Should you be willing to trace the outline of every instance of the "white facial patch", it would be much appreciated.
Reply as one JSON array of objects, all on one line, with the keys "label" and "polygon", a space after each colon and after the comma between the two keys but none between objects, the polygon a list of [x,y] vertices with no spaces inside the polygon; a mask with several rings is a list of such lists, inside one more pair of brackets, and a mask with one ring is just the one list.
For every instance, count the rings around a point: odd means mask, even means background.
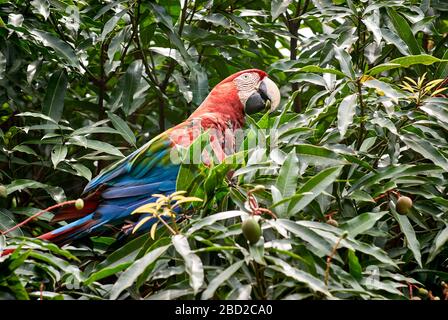
[{"label": "white facial patch", "polygon": [[244,106],[247,100],[257,88],[257,86],[260,80],[260,77],[258,73],[254,72],[250,73],[244,73],[239,76],[233,80],[238,91],[238,95],[240,100]]}]

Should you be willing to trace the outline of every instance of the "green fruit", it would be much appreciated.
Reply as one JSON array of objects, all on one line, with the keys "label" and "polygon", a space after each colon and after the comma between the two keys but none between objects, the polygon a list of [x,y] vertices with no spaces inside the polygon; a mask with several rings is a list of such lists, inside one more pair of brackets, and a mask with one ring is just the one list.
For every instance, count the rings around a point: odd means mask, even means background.
[{"label": "green fruit", "polygon": [[250,244],[254,244],[257,243],[261,236],[261,228],[257,221],[252,217],[250,217],[243,222],[242,226],[242,230],[243,234]]},{"label": "green fruit", "polygon": [[76,209],[78,210],[82,210],[84,207],[84,203],[83,199],[80,198],[76,200],[75,205]]},{"label": "green fruit", "polygon": [[6,198],[7,196],[7,190],[5,186],[4,185],[0,185],[0,197]]},{"label": "green fruit", "polygon": [[433,300],[440,300],[440,298],[441,297],[435,296]]},{"label": "green fruit", "polygon": [[424,288],[419,288],[418,290],[418,294],[422,296],[426,296],[428,295],[428,291]]},{"label": "green fruit", "polygon": [[405,214],[409,211],[413,204],[411,198],[404,196],[399,197],[396,204],[396,211],[400,214]]},{"label": "green fruit", "polygon": [[327,220],[327,224],[329,224],[335,227],[338,227],[339,225],[337,221],[333,219],[332,220],[331,218]]},{"label": "green fruit", "polygon": [[256,185],[252,190],[252,192],[264,191],[265,190],[265,186],[261,185]]}]

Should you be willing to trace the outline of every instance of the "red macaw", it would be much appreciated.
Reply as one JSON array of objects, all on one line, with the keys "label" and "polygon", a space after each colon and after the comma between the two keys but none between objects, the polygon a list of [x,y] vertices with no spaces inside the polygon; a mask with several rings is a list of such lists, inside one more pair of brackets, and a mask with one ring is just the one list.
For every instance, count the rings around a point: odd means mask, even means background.
[{"label": "red macaw", "polygon": [[[107,224],[116,225],[125,221],[136,208],[156,200],[152,194],[170,194],[175,192],[177,177],[180,165],[173,163],[170,159],[170,154],[173,148],[180,146],[187,147],[191,144],[196,136],[195,131],[204,131],[212,129],[215,134],[210,136],[210,141],[218,159],[222,160],[225,156],[222,146],[224,130],[233,130],[243,127],[245,114],[251,114],[264,110],[270,105],[272,111],[279,105],[280,97],[279,89],[263,70],[251,69],[238,72],[228,77],[215,86],[208,96],[192,115],[185,121],[162,133],[128,156],[105,170],[87,184],[83,192],[84,207],[80,210],[76,209],[74,205],[63,207],[55,214],[54,221],[69,220],[77,219],[70,223],[38,237],[39,238],[62,244],[98,231]],[[141,228],[146,229],[157,219],[151,219]]]}]

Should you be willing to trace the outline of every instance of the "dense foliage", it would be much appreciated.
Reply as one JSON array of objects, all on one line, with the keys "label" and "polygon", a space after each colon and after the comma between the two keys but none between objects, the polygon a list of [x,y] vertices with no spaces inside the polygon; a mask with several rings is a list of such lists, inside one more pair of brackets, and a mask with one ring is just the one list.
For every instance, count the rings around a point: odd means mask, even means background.
[{"label": "dense foliage", "polygon": [[[183,120],[196,108],[216,83],[234,72],[251,67],[266,70],[281,89],[283,98],[279,112],[247,118],[248,134],[239,154],[245,159],[244,165],[230,161],[210,167],[183,164],[178,180],[178,190],[188,191],[174,198],[198,197],[204,201],[193,201],[183,221],[117,241],[113,231],[62,248],[32,238],[62,224],[49,222],[54,214],[48,212],[20,228],[0,236],[0,248],[20,246],[12,255],[0,257],[0,299],[170,299],[409,299],[419,294],[422,299],[448,298],[448,220],[447,179],[448,163],[448,100],[443,96],[448,69],[448,5],[443,0],[325,0],[113,1],[19,0],[10,2],[0,0],[0,180],[0,230],[6,230],[40,210],[68,199],[77,199],[88,180],[108,164],[130,153],[161,131]],[[254,212],[259,214],[263,237],[251,245],[242,234],[241,222]],[[398,197],[409,196],[414,203],[408,212],[396,207]],[[275,142],[272,149],[249,141],[256,138]],[[174,199],[160,198],[161,206],[170,211]]]}]

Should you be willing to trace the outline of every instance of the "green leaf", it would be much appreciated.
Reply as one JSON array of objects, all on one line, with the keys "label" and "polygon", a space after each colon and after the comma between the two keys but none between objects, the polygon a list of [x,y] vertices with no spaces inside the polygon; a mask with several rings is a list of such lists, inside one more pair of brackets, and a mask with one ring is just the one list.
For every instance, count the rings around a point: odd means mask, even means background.
[{"label": "green leaf", "polygon": [[62,114],[64,106],[64,99],[67,87],[68,80],[66,75],[65,70],[58,70],[49,78],[48,86],[43,103],[42,108],[42,113],[52,118],[57,122],[61,119]]},{"label": "green leaf", "polygon": [[96,266],[94,270],[96,272],[98,272],[105,268],[112,268],[121,264],[131,262],[136,258],[147,240],[147,235],[145,234],[131,240],[115,251],[107,256],[107,258]]},{"label": "green leaf", "polygon": [[404,18],[392,8],[386,8],[388,14],[397,33],[404,42],[408,45],[410,52],[414,55],[418,55],[422,53],[422,50],[418,44],[416,38],[415,38],[409,25],[405,18]]},{"label": "green leaf", "polygon": [[379,45],[380,44],[382,39],[382,35],[380,27],[378,23],[379,22],[379,18],[378,16],[378,21],[375,21],[375,14],[372,14],[362,19],[362,21],[365,25],[367,29],[368,30],[373,34],[375,42]]},{"label": "green leaf", "polygon": [[425,54],[421,54],[417,55],[411,55],[390,60],[388,63],[378,65],[370,69],[366,74],[373,75],[378,74],[384,71],[396,68],[401,68],[399,67],[407,68],[413,65],[419,64],[428,65],[433,64],[437,62],[445,62],[448,60],[443,60],[433,56]]},{"label": "green leaf", "polygon": [[297,183],[299,172],[298,159],[294,149],[288,155],[283,164],[279,172],[275,185],[280,192],[283,197],[287,197],[292,196],[295,192],[297,187]]},{"label": "green leaf", "polygon": [[291,78],[290,82],[294,82],[293,83],[297,82],[301,83],[302,82],[308,82],[317,85],[321,86],[326,87],[326,83],[323,77],[319,75],[311,73],[300,73]]},{"label": "green leaf", "polygon": [[286,11],[289,5],[292,1],[293,0],[272,0],[271,3],[271,12],[272,20],[274,20]]},{"label": "green leaf", "polygon": [[124,76],[123,85],[122,108],[126,115],[128,114],[131,108],[134,99],[134,95],[137,89],[141,79],[143,67],[142,60],[134,60],[129,66]]},{"label": "green leaf", "polygon": [[333,183],[339,175],[342,168],[341,165],[337,167],[333,167],[323,170],[313,177],[308,180],[298,191],[296,195],[292,198],[288,208],[289,216],[297,213],[300,211],[319,195],[329,186]]},{"label": "green leaf", "polygon": [[331,296],[326,287],[324,283],[320,280],[305,272],[293,267],[284,261],[280,259],[271,256],[265,257],[274,263],[277,267],[271,265],[270,268],[271,268],[282,273],[286,276],[291,278],[297,281],[305,284],[311,289],[315,291],[320,292],[328,296]]},{"label": "green leaf", "polygon": [[[285,159],[277,177],[276,183],[271,188],[274,203],[281,201],[286,198],[292,196],[296,192],[299,173],[299,162],[295,150],[292,150]],[[279,217],[285,217],[287,214],[288,206],[289,202],[287,201],[280,204],[275,207],[275,211]]]},{"label": "green leaf", "polygon": [[341,138],[345,138],[344,137],[348,128],[352,123],[356,110],[356,106],[357,94],[352,94],[343,98],[339,106],[338,111],[337,124],[338,128]]},{"label": "green leaf", "polygon": [[334,46],[335,54],[335,56],[339,63],[342,71],[345,75],[347,77],[351,79],[355,79],[355,74],[351,57],[344,49],[340,47]]},{"label": "green leaf", "polygon": [[136,138],[132,131],[126,122],[118,116],[108,111],[107,113],[109,118],[112,122],[113,125],[120,133],[127,142],[135,147],[136,145]]},{"label": "green leaf", "polygon": [[176,250],[182,257],[185,262],[186,270],[189,275],[190,279],[190,285],[194,292],[196,294],[204,282],[204,268],[201,260],[196,254],[191,251],[187,238],[183,235],[178,234],[172,237],[172,242]]},{"label": "green leaf", "polygon": [[[15,219],[14,214],[5,208],[0,208],[0,229],[1,231],[5,231],[13,227],[18,223]],[[18,228],[8,233],[10,234],[7,235],[16,237],[17,236],[23,236],[23,233],[20,228]],[[0,253],[2,249],[3,249],[1,245],[0,248]]]},{"label": "green leaf", "polygon": [[370,202],[375,203],[375,201],[372,196],[368,193],[364,191],[360,190],[355,190],[349,197],[349,198],[360,202],[364,201],[365,202]]},{"label": "green leaf", "polygon": [[20,191],[27,188],[32,189],[40,188],[44,190],[57,202],[61,202],[65,200],[65,194],[62,188],[52,186],[38,182],[33,180],[25,179],[16,179],[10,184],[5,186],[8,194],[12,194],[13,192]]},{"label": "green leaf", "polygon": [[293,221],[285,219],[277,219],[274,223],[274,225],[278,225],[283,228],[287,230],[304,241],[308,243],[322,254],[327,255],[327,256],[331,254],[332,248],[331,244],[323,238],[317,234],[311,229],[303,226]]},{"label": "green leaf", "polygon": [[363,233],[371,229],[375,224],[379,220],[388,212],[386,211],[379,212],[369,212],[363,213],[351,219],[340,225],[340,229],[347,231],[350,237],[354,238],[358,235]]},{"label": "green leaf", "polygon": [[92,273],[89,277],[84,283],[85,285],[89,285],[96,281],[97,281],[115,274],[129,267],[132,263],[133,262],[126,262],[119,264],[115,264],[109,267],[104,268],[99,271]]},{"label": "green leaf", "polygon": [[18,116],[22,116],[31,117],[40,118],[51,122],[55,124],[57,124],[57,122],[50,117],[43,114],[31,112],[25,112],[15,115]]},{"label": "green leaf", "polygon": [[402,55],[406,56],[411,54],[408,45],[401,39],[399,35],[395,34],[394,32],[387,28],[381,28],[381,30],[383,38],[387,44],[393,44],[396,48]]},{"label": "green leaf", "polygon": [[12,275],[6,279],[5,287],[7,287],[8,291],[12,292],[15,296],[16,301],[17,300],[30,300],[29,297],[28,293],[25,287],[22,283],[19,277],[14,274]]},{"label": "green leaf", "polygon": [[393,88],[388,84],[384,82],[374,79],[363,82],[363,85],[370,88],[374,88],[375,89],[383,92],[385,96],[391,98],[396,104],[400,98],[405,98],[405,96],[404,95]]},{"label": "green leaf", "polygon": [[21,144],[16,146],[11,150],[25,153],[38,157],[37,153],[30,147],[26,145]]},{"label": "green leaf", "polygon": [[448,239],[448,226],[447,226],[442,230],[440,231],[436,237],[432,246],[429,252],[429,256],[427,262],[427,264],[434,260],[434,259],[442,250],[442,249],[446,248],[445,244],[447,243]]},{"label": "green leaf", "polygon": [[[87,148],[88,148],[106,153],[117,156],[122,157],[124,157],[122,153],[116,148],[110,144],[108,143],[96,140],[92,140],[86,139],[86,144]],[[71,142],[72,143],[77,145],[84,146],[81,142],[72,139]]]},{"label": "green leaf", "polygon": [[78,278],[80,277],[79,269],[77,268],[69,262],[50,253],[34,250],[30,252],[30,257],[40,260],[65,272],[69,272],[71,273]]},{"label": "green leaf", "polygon": [[187,234],[187,235],[191,235],[204,227],[212,225],[219,221],[236,217],[246,214],[247,213],[237,210],[233,210],[231,211],[221,212],[202,218],[197,221],[192,222],[192,227],[188,229]]},{"label": "green leaf", "polygon": [[108,11],[113,8],[117,6],[119,4],[126,1],[127,0],[119,0],[106,4],[108,5],[101,6],[97,13],[93,18],[93,20],[96,20],[103,15]]},{"label": "green leaf", "polygon": [[424,104],[420,107],[420,109],[426,112],[429,116],[433,117],[438,120],[448,124],[448,107],[443,105],[440,101],[437,101],[442,98],[431,98],[427,100],[426,100]]},{"label": "green leaf", "polygon": [[373,75],[372,76],[388,70],[389,70],[402,67],[401,65],[396,63],[392,63],[388,62],[388,63],[381,64],[374,67],[370,69],[365,73],[371,75]]},{"label": "green leaf", "polygon": [[33,8],[33,11],[38,13],[43,16],[45,20],[49,17],[50,13],[50,4],[48,1],[44,0],[34,0],[30,2],[30,3]]},{"label": "green leaf", "polygon": [[212,279],[207,287],[207,289],[203,291],[201,298],[202,300],[206,300],[212,298],[216,290],[237,271],[239,270],[244,263],[244,260],[240,260],[230,266],[221,272],[220,272],[218,276]]},{"label": "green leaf", "polygon": [[403,173],[410,167],[402,165],[402,166],[393,167],[389,167],[384,169],[377,172],[372,172],[362,177],[354,182],[352,186],[347,193],[350,194],[356,190],[360,189],[364,189],[369,187],[384,180],[398,177],[405,174]]},{"label": "green leaf", "polygon": [[434,75],[434,79],[445,78],[448,76],[448,51],[445,51],[444,55],[443,56],[443,62],[439,64]]},{"label": "green leaf", "polygon": [[[370,244],[359,242],[349,237],[340,241],[340,246],[367,254],[372,256],[382,263],[398,268],[397,267],[396,263],[389,257],[387,253],[380,248]],[[343,231],[342,229],[336,228],[325,223],[324,223],[303,220],[295,222],[298,224],[313,231],[323,238],[332,243],[333,245],[341,238]]]},{"label": "green leaf", "polygon": [[139,275],[143,273],[146,269],[149,266],[159,258],[171,245],[167,245],[165,246],[159,247],[147,253],[141,258],[137,260],[124,272],[120,276],[114,284],[110,292],[110,299],[113,300],[117,299],[121,292],[132,285],[135,282]]},{"label": "green leaf", "polygon": [[121,18],[126,12],[126,10],[123,10],[113,15],[104,25],[102,32],[100,36],[100,40],[103,41],[110,32],[114,29],[118,22]]},{"label": "green leaf", "polygon": [[149,2],[149,6],[151,6],[156,17],[157,22],[158,22],[166,26],[169,30],[173,30],[173,24],[171,16],[166,12],[165,8],[159,5]]},{"label": "green leaf", "polygon": [[69,163],[72,168],[76,171],[78,175],[83,177],[90,181],[92,177],[92,173],[89,168],[80,163],[73,163],[75,164]]},{"label": "green leaf", "polygon": [[420,268],[422,267],[420,247],[420,244],[416,236],[414,229],[411,224],[407,216],[399,214],[394,210],[391,210],[394,217],[397,221],[404,236],[405,234],[407,247],[411,250]]},{"label": "green leaf", "polygon": [[190,80],[191,90],[193,94],[193,100],[192,100],[195,105],[200,105],[205,98],[209,94],[208,83],[208,78],[206,70],[202,67],[197,64],[190,70]]},{"label": "green leaf", "polygon": [[327,68],[323,68],[319,66],[315,65],[307,65],[309,66],[305,66],[296,70],[297,72],[314,73],[328,73],[338,75],[342,77],[346,77],[346,75],[342,72],[336,69]]},{"label": "green leaf", "polygon": [[354,250],[348,250],[348,258],[350,274],[356,279],[358,280],[362,279],[362,268],[359,262],[359,260],[357,256],[356,255]]},{"label": "green leaf", "polygon": [[98,126],[87,126],[76,130],[71,133],[71,137],[81,136],[98,133],[100,133],[121,134],[116,129],[108,127]]},{"label": "green leaf", "polygon": [[145,300],[175,300],[181,297],[193,294],[193,290],[189,288],[187,289],[175,289],[161,290],[156,293],[149,296],[149,297],[145,298]]},{"label": "green leaf", "polygon": [[399,135],[398,134],[397,128],[396,128],[394,123],[384,114],[381,114],[375,113],[373,118],[370,120],[372,124],[375,124],[383,128],[385,128],[395,135]]},{"label": "green leaf", "polygon": [[68,151],[68,148],[64,145],[56,145],[52,150],[51,154],[51,158],[54,168],[56,168],[59,163],[65,159]]},{"label": "green leaf", "polygon": [[434,147],[429,141],[424,140],[415,135],[407,134],[403,135],[400,135],[400,139],[410,148],[422,155],[424,157],[430,160],[435,164],[438,165],[446,171],[448,171],[448,159],[440,152],[438,148]]},{"label": "green leaf", "polygon": [[52,34],[44,31],[36,30],[32,30],[31,33],[34,37],[43,42],[44,45],[50,47],[54,50],[72,66],[78,68],[79,68],[79,62],[77,57],[72,47],[68,44],[60,39],[56,37]]},{"label": "green leaf", "polygon": [[324,147],[307,144],[300,144],[295,147],[296,152],[301,162],[302,161],[308,163],[312,165],[319,166],[341,165],[347,162],[341,158],[337,153]]},{"label": "green leaf", "polygon": [[[24,239],[26,244],[36,244],[38,249],[41,250],[45,250],[57,255],[64,257],[64,258],[78,262],[80,262],[81,261],[77,257],[67,250],[63,249],[61,249],[58,245],[42,240],[35,238],[25,238],[24,236],[23,241]],[[37,212],[41,211],[36,209],[36,213]]]}]

